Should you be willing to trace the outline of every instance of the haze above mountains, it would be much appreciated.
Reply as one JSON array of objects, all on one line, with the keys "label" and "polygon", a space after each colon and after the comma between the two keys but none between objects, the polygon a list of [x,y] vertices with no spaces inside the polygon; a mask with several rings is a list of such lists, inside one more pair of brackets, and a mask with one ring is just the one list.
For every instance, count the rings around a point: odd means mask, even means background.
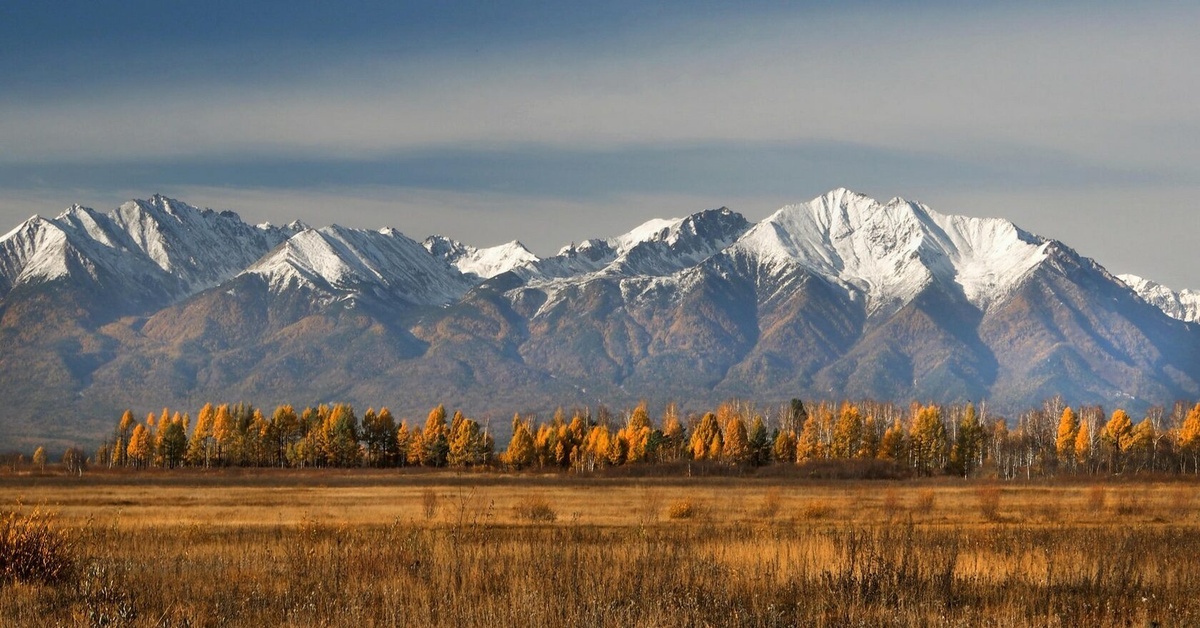
[{"label": "haze above mountains", "polygon": [[541,259],[516,242],[481,250],[439,235],[418,242],[393,229],[248,225],[234,213],[203,210],[160,196],[125,204],[107,215],[76,205],[51,220],[34,216],[0,238],[0,396],[8,410],[0,419],[0,444],[94,443],[126,406],[142,413],[167,406],[193,412],[206,401],[247,401],[261,406],[347,401],[362,409],[383,405],[413,419],[440,402],[503,426],[514,411],[548,411],[558,405],[678,401],[693,409],[735,396],[769,404],[795,397],[988,402],[990,410],[1010,415],[1059,393],[1070,403],[1141,408],[1200,396],[1200,292],[1176,291],[1134,276],[1115,276],[1060,242],[1035,236],[1004,220],[945,215],[901,198],[882,203],[840,188],[807,203],[786,206],[756,225],[726,208],[644,223],[624,235],[575,243]]}]

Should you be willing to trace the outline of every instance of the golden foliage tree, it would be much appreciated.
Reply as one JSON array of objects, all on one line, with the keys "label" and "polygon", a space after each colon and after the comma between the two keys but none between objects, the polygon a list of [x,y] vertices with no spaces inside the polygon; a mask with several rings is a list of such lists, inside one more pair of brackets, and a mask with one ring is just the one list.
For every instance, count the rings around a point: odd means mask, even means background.
[{"label": "golden foliage tree", "polygon": [[1057,458],[1060,463],[1072,463],[1075,458],[1075,442],[1078,435],[1079,421],[1073,409],[1068,405],[1063,411],[1059,422],[1055,444]]},{"label": "golden foliage tree", "polygon": [[530,466],[534,461],[535,450],[534,441],[529,422],[521,420],[519,416],[515,414],[513,418],[513,434],[508,447],[504,455],[504,462],[514,468],[519,469]]},{"label": "golden foliage tree", "polygon": [[935,405],[920,407],[913,419],[909,435],[909,454],[914,468],[919,474],[929,475],[936,469],[943,465],[947,448],[945,427],[943,423],[940,409]]}]

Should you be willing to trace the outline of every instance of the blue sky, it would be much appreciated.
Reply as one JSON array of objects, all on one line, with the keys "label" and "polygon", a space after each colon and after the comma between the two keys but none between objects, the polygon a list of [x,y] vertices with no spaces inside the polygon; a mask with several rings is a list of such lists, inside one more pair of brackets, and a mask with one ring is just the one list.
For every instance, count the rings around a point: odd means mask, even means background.
[{"label": "blue sky", "polygon": [[1200,222],[1195,206],[1200,182],[1200,8],[1163,3],[773,2],[346,2],[8,2],[0,8],[0,223],[11,225],[33,213],[52,215],[74,201],[106,210],[129,198],[160,192],[199,205],[238,210],[245,219],[396,227],[417,239],[435,231],[482,246],[519,238],[540,254],[587,237],[615,235],[647,219],[726,205],[757,221],[779,207],[844,186],[884,199],[902,195],[946,213],[1005,217],[1039,234],[1061,239],[1117,272],[1135,272],[1178,288],[1200,288],[1193,244]]}]

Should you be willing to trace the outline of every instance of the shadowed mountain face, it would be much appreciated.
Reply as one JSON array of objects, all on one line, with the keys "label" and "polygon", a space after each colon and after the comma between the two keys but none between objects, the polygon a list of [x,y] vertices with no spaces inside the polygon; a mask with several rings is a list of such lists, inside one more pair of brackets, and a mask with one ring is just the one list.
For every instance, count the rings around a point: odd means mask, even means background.
[{"label": "shadowed mountain face", "polygon": [[128,203],[108,215],[76,206],[54,219],[32,218],[0,239],[0,392],[7,411],[0,419],[0,444],[94,444],[126,406],[142,413],[168,406],[193,411],[205,402],[245,400],[262,406],[347,401],[361,407],[388,405],[398,416],[419,417],[439,402],[504,426],[513,412],[548,411],[558,405],[677,401],[693,409],[735,396],[768,403],[802,397],[941,401],[988,400],[992,410],[1010,414],[1059,393],[1071,402],[1131,408],[1200,397],[1200,325],[1173,318],[1091,260],[1000,220],[947,216],[899,198],[883,204],[846,190],[836,190],[809,203],[785,207],[757,225],[724,208],[676,219],[652,220],[621,236],[586,241],[539,260],[517,242],[481,250],[437,235],[418,243],[394,230],[248,226],[234,214],[202,210],[162,197]]}]

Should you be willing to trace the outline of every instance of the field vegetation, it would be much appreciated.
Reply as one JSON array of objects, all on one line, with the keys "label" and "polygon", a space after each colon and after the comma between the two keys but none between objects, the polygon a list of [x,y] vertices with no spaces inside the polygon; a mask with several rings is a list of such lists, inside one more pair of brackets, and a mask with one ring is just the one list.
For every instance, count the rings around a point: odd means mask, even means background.
[{"label": "field vegetation", "polygon": [[[1194,625],[1200,622],[1200,548],[1197,485],[1188,475],[999,482],[948,477],[894,480],[814,480],[799,473],[739,475],[708,473],[638,477],[617,473],[582,475],[379,469],[198,469],[90,470],[80,475],[52,464],[0,473],[0,502],[7,513],[0,557],[0,625],[88,626],[797,626],[1113,626]],[[5,551],[23,538],[35,538],[55,561],[56,572],[21,571],[25,559]]]}]

